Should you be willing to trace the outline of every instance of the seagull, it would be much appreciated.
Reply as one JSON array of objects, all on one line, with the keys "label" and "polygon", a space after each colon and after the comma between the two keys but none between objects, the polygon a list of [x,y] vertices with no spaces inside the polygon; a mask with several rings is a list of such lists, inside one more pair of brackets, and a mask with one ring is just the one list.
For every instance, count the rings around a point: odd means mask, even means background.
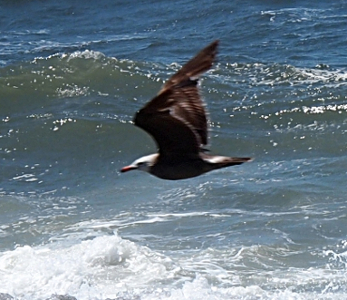
[{"label": "seagull", "polygon": [[159,149],[157,153],[141,157],[128,166],[123,167],[120,171],[125,172],[132,170],[139,170],[147,172],[162,179],[175,180],[192,178],[213,170],[241,164],[253,160],[249,157],[230,157],[208,154],[205,147],[208,141],[207,117],[204,104],[199,94],[198,81],[199,76],[211,68],[216,56],[219,42],[218,39],[203,49],[167,81],[157,95],[135,114],[134,124],[145,131],[153,137]]}]

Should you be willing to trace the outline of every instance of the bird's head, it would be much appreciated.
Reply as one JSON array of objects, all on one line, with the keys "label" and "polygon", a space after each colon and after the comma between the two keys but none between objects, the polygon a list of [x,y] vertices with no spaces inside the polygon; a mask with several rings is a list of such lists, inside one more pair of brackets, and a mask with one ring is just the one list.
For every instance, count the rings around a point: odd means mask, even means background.
[{"label": "bird's head", "polygon": [[136,160],[131,164],[122,168],[120,171],[123,172],[125,172],[133,170],[139,170],[147,172],[151,173],[150,172],[150,168],[153,166],[157,159],[158,155],[159,154],[150,154],[152,155],[145,156],[140,158]]}]

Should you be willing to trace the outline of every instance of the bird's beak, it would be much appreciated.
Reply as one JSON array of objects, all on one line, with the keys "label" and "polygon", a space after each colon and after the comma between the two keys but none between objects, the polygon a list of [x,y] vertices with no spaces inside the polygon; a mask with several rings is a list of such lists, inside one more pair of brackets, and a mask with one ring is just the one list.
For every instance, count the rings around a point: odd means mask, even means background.
[{"label": "bird's beak", "polygon": [[125,172],[137,169],[137,167],[133,165],[128,165],[130,166],[126,166],[124,167],[120,170],[122,173]]}]

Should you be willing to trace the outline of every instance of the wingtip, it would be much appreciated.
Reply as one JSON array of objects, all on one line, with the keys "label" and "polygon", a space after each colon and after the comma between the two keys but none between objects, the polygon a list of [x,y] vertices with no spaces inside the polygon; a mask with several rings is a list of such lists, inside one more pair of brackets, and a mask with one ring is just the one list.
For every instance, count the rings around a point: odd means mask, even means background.
[{"label": "wingtip", "polygon": [[208,46],[206,47],[209,48],[216,53],[217,53],[217,49],[220,43],[220,42],[218,39],[214,41]]},{"label": "wingtip", "polygon": [[214,41],[207,46],[206,46],[204,50],[208,53],[212,53],[209,55],[212,55],[213,59],[211,60],[214,60],[216,55],[217,55],[218,51],[218,47],[220,42],[218,39]]},{"label": "wingtip", "polygon": [[210,45],[214,47],[217,47],[219,45],[220,41],[221,40],[217,39],[213,41]]}]

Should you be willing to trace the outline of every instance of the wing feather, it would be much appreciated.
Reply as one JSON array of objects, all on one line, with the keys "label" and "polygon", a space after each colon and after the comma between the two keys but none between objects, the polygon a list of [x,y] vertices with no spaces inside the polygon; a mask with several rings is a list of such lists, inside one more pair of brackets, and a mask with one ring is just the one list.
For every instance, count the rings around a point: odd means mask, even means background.
[{"label": "wing feather", "polygon": [[173,86],[190,79],[195,79],[201,74],[205,72],[211,68],[214,61],[217,53],[217,48],[219,43],[218,39],[207,46],[203,49],[194,57],[190,60],[176,73],[166,82],[163,88],[159,93],[163,90],[171,88]]},{"label": "wing feather", "polygon": [[203,49],[166,82],[164,86],[155,98],[149,102],[136,114],[134,119],[135,125],[147,131],[155,140],[159,148],[161,155],[166,154],[185,154],[190,155],[199,153],[200,147],[207,144],[207,119],[204,104],[199,94],[197,76],[211,68],[217,52],[218,41],[215,41]]},{"label": "wing feather", "polygon": [[[170,90],[165,93],[160,95],[155,98],[146,106],[136,113],[134,121],[136,126],[137,126],[148,132],[156,141],[160,153],[165,155],[198,154],[199,150],[199,138],[194,131],[190,124],[185,121],[185,119],[176,116],[173,112],[174,106],[170,105],[170,102],[176,100],[171,100],[172,91]],[[152,105],[153,101],[162,104],[155,107]]]}]

